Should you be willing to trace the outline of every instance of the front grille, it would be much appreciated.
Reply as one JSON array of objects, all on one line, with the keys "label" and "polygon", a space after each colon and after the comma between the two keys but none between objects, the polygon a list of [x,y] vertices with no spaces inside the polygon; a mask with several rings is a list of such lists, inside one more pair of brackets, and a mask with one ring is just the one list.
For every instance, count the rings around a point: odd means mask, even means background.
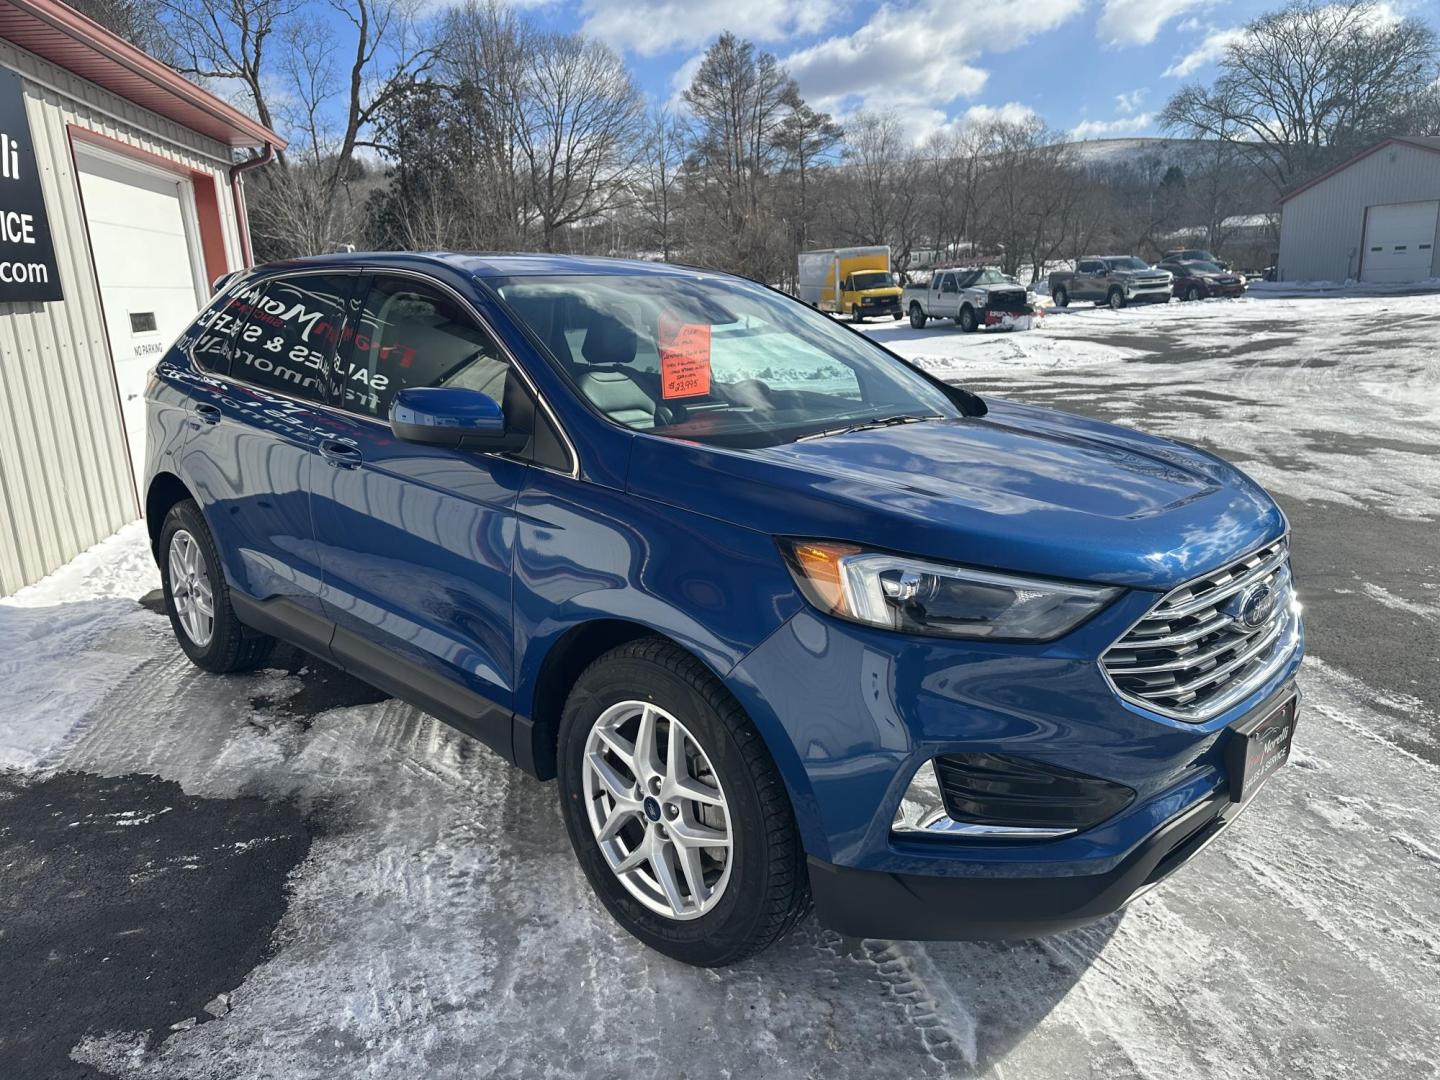
[{"label": "front grille", "polygon": [[1021,290],[999,291],[990,293],[989,308],[992,310],[1012,312],[1020,312],[1028,310],[1025,291]]},{"label": "front grille", "polygon": [[[1231,564],[1172,590],[1101,657],[1104,670],[1121,698],[1181,720],[1199,722],[1216,715],[1253,692],[1289,658],[1296,645],[1297,629],[1287,539],[1283,538]],[[1261,591],[1267,587],[1275,602],[1265,615]],[[1252,618],[1248,623],[1244,617],[1248,606]]]}]

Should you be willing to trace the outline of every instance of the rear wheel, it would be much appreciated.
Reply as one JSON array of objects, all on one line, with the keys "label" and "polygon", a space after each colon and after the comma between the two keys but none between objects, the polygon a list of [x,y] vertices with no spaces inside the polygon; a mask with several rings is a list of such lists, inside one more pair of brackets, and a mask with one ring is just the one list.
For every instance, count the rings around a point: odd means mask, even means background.
[{"label": "rear wheel", "polygon": [[927,317],[918,302],[912,302],[909,309],[909,320],[912,327],[916,329],[923,329],[927,322]]},{"label": "rear wheel", "polygon": [[1053,294],[1053,300],[1057,307],[1064,308],[1068,306],[1069,299],[1068,290],[1063,286],[1057,286]]},{"label": "rear wheel", "polygon": [[260,666],[272,651],[276,640],[242,625],[234,614],[216,546],[197,504],[186,499],[172,507],[162,527],[159,544],[159,558],[166,609],[179,644],[191,661],[204,670],[219,673],[245,671]]},{"label": "rear wheel", "polygon": [[1113,310],[1119,310],[1124,308],[1127,303],[1126,297],[1121,289],[1116,288],[1111,290],[1108,296],[1108,306]]},{"label": "rear wheel", "polygon": [[962,331],[967,333],[971,333],[976,331],[978,327],[978,317],[972,307],[966,305],[961,308],[957,321]]},{"label": "rear wheel", "polygon": [[1185,299],[1193,302],[1198,301],[1202,298],[1200,288],[1195,285],[1190,285],[1185,294]]},{"label": "rear wheel", "polygon": [[748,717],[710,671],[672,642],[650,637],[620,647],[600,658],[581,675],[567,701],[559,735],[559,787],[563,814],[574,851],[594,891],[613,917],[644,944],[684,962],[707,967],[733,963],[768,947],[808,911],[809,897],[805,858],[787,796],[775,766]]}]

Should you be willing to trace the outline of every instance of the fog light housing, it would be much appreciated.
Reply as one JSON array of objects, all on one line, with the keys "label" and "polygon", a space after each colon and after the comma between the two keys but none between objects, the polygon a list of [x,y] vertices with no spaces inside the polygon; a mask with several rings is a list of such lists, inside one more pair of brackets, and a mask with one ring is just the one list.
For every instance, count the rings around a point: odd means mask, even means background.
[{"label": "fog light housing", "polygon": [[991,753],[958,753],[939,756],[921,765],[907,788],[891,825],[892,833],[910,837],[923,836],[1017,840],[1055,839],[1092,827],[1124,809],[1134,797],[1135,791],[1121,784],[1023,758]]}]

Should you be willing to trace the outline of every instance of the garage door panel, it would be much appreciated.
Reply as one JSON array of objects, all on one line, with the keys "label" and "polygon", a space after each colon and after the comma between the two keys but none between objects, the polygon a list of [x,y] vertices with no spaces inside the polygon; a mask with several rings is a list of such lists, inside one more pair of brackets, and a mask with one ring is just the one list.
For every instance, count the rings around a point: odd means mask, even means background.
[{"label": "garage door panel", "polygon": [[100,154],[77,153],[85,216],[131,455],[137,477],[142,473],[145,448],[145,412],[143,394],[148,373],[167,345],[183,331],[198,310],[195,265],[184,205],[189,191],[179,180],[120,163]]},{"label": "garage door panel", "polygon": [[1373,282],[1407,282],[1425,279],[1431,275],[1434,259],[1434,241],[1440,213],[1440,200],[1432,201],[1372,206],[1367,209],[1362,270],[1362,280]]}]

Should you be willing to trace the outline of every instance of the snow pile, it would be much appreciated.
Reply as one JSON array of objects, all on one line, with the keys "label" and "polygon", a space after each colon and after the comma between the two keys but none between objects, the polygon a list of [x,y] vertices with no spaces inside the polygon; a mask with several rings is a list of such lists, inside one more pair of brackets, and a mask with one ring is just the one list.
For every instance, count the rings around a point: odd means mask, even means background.
[{"label": "snow pile", "polygon": [[53,574],[0,602],[0,769],[32,769],[74,729],[112,688],[151,655],[158,620],[135,603],[138,597],[159,586],[159,575],[151,556],[144,524],[136,521]]}]

